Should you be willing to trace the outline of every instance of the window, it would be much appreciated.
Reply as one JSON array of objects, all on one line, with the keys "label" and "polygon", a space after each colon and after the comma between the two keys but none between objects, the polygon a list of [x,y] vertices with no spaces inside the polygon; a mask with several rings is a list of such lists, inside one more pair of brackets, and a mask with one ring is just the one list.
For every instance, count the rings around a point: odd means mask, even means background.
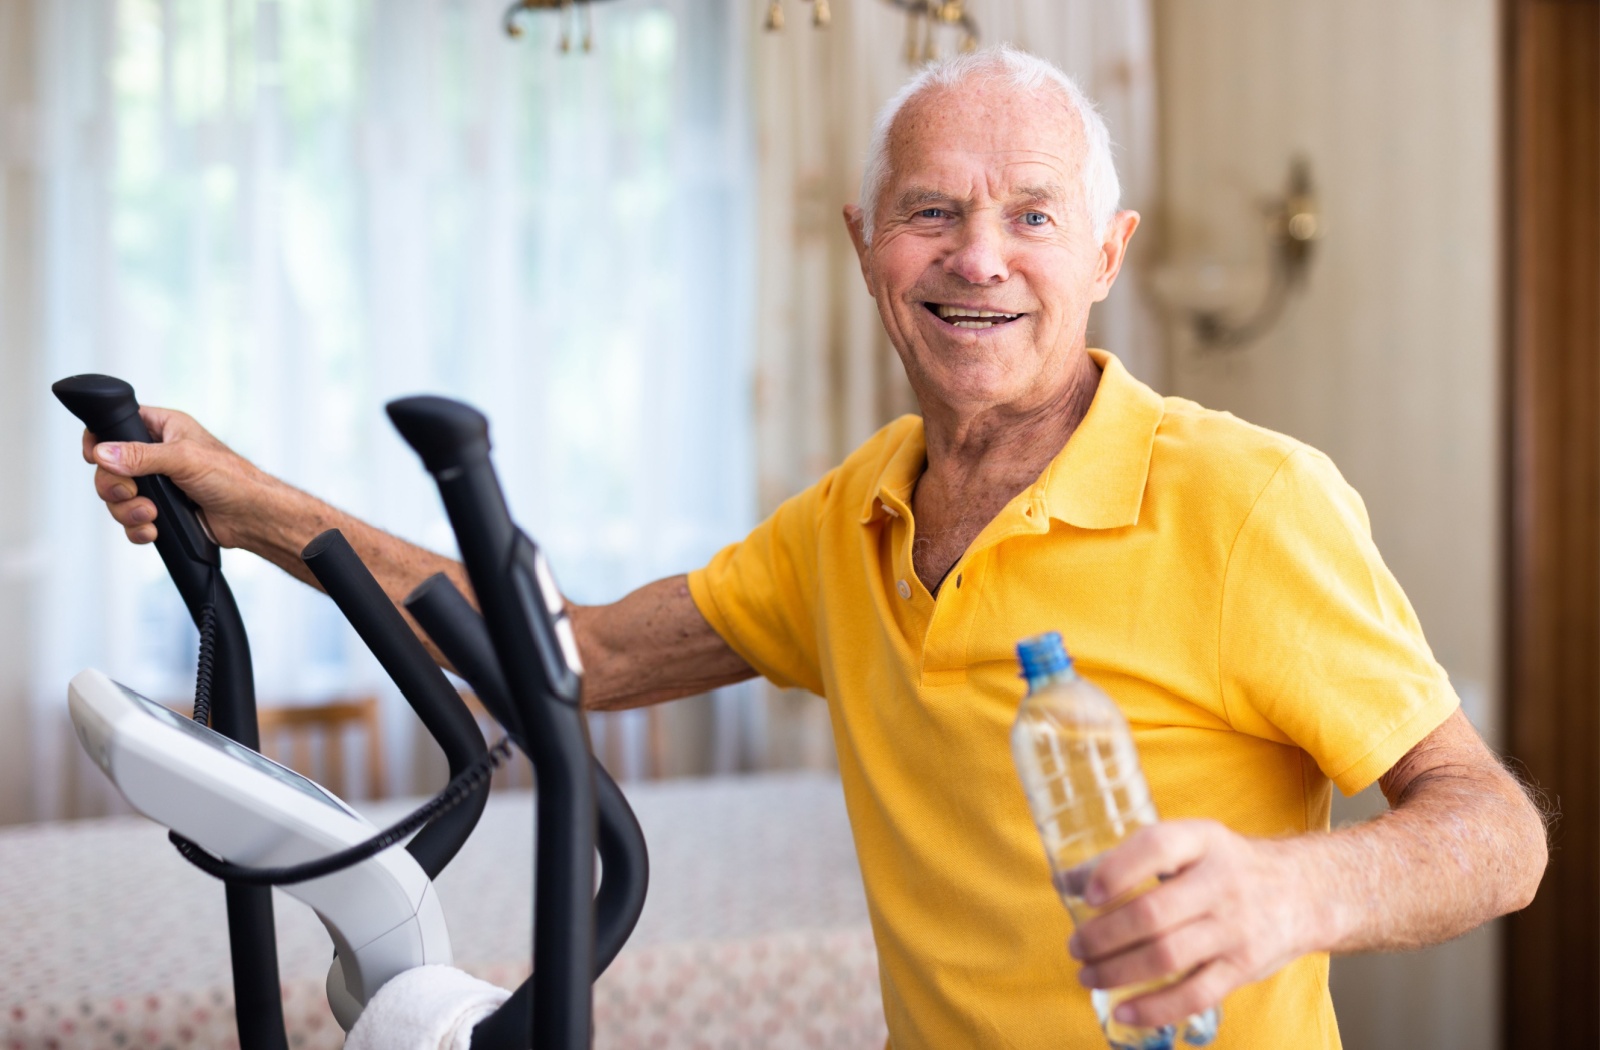
[{"label": "window", "polygon": [[[594,53],[557,55],[558,16],[536,16],[519,43],[501,34],[502,1],[122,0],[101,5],[45,4],[45,379],[94,370],[127,377],[147,401],[184,409],[262,467],[376,524],[439,550],[454,551],[431,483],[381,413],[388,398],[424,391],[462,398],[485,410],[512,510],[548,551],[562,585],[579,602],[606,599],[656,577],[694,566],[749,527],[753,513],[749,431],[750,158],[735,0],[628,0],[596,6]],[[56,549],[85,551],[50,568],[36,702],[59,711],[67,676],[93,663],[154,697],[183,698],[191,692],[195,634],[153,551],[131,548],[103,515],[76,460],[74,423],[57,409],[49,421],[42,528]],[[231,551],[224,560],[251,632],[261,700],[308,699],[380,683],[383,677],[328,601],[250,555]]]}]

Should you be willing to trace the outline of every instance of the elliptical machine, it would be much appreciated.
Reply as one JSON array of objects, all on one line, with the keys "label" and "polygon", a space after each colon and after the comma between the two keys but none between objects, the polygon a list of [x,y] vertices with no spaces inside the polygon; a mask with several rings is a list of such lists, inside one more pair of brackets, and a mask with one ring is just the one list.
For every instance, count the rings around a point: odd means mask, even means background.
[{"label": "elliptical machine", "polygon": [[[426,580],[404,601],[408,610],[533,765],[537,787],[533,973],[496,1012],[473,1028],[473,1050],[536,1047],[581,1050],[592,1040],[592,982],[619,952],[642,912],[649,864],[641,830],[620,789],[593,757],[580,704],[582,666],[564,604],[539,547],[513,523],[490,459],[487,419],[466,405],[439,397],[415,397],[391,402],[387,414],[435,479],[482,612],[481,616],[443,574]],[[391,828],[333,853],[270,868],[249,867],[173,831],[173,842],[187,859],[225,882],[237,1022],[242,1050],[286,1050],[270,886],[279,885],[313,903],[342,952],[360,954],[342,935],[335,894],[314,895],[415,832],[405,849],[428,881],[442,871],[470,835],[487,801],[487,777],[507,752],[504,743],[488,750],[463,702],[341,534],[332,529],[311,542],[301,556],[446,752],[452,781],[435,799]],[[202,636],[194,720],[254,752],[260,747],[249,648],[241,617],[221,570],[220,551],[182,492],[166,477],[150,476],[136,483],[158,509],[158,550]],[[55,383],[53,392],[100,440],[150,442],[131,386],[111,377],[84,374]],[[361,967],[336,955],[329,974],[330,1004],[347,1030],[377,986],[363,986]],[[208,802],[202,795],[179,806],[185,820]],[[599,849],[604,878],[595,894],[595,849]],[[163,755],[142,756],[159,771]],[[443,961],[422,951],[415,961]],[[100,741],[102,767],[113,773]]]}]

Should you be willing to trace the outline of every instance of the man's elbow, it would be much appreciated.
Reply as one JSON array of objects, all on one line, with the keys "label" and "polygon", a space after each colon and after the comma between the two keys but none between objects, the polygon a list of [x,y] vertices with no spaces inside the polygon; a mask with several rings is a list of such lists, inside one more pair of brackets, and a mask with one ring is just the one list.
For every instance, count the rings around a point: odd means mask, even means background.
[{"label": "man's elbow", "polygon": [[1521,792],[1521,810],[1515,823],[1519,841],[1514,852],[1513,878],[1506,880],[1500,915],[1525,909],[1533,902],[1548,864],[1549,854],[1548,832],[1555,817],[1538,794],[1524,788]]}]

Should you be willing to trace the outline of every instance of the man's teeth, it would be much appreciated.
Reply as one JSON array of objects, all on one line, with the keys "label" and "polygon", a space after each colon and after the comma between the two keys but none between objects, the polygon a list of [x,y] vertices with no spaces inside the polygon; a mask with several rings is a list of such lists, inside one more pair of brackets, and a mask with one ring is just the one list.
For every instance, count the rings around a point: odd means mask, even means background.
[{"label": "man's teeth", "polygon": [[955,327],[970,329],[985,329],[1017,318],[1021,314],[1016,314],[985,310],[977,310],[941,304],[936,304],[934,308],[938,316],[946,320]]}]

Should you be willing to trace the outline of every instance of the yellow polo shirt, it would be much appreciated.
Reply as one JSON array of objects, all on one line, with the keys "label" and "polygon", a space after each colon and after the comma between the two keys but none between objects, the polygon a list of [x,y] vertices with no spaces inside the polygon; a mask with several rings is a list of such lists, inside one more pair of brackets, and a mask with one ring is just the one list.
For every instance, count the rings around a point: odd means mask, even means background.
[{"label": "yellow polo shirt", "polygon": [[[1248,836],[1285,836],[1329,827],[1330,780],[1349,795],[1371,783],[1458,706],[1405,597],[1375,550],[1363,504],[1324,455],[1288,438],[1148,389],[1105,352],[1090,351],[1104,372],[1088,415],[1053,462],[982,531],[932,598],[912,570],[912,490],[926,463],[921,418],[899,418],[688,580],[696,605],[730,646],[770,680],[826,696],[874,930],[891,1045],[897,1049],[1097,1047],[1105,1042],[1064,945],[1070,933],[1011,759],[1008,733],[1024,691],[1013,649],[1021,637],[1059,629],[1080,672],[1109,692],[1127,716],[1162,818],[1213,818]],[[1308,956],[1227,997],[1217,1048],[1339,1047],[1323,955]]]}]

